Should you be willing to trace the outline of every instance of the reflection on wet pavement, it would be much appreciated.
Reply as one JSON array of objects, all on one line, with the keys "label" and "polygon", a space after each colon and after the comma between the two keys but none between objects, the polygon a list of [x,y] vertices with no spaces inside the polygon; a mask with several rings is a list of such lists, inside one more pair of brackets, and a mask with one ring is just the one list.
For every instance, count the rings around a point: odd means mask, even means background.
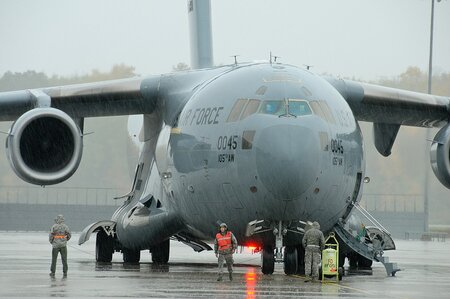
[{"label": "reflection on wet pavement", "polygon": [[254,299],[255,297],[255,292],[256,280],[257,276],[254,268],[249,268],[245,274],[246,288],[246,298],[249,299]]}]

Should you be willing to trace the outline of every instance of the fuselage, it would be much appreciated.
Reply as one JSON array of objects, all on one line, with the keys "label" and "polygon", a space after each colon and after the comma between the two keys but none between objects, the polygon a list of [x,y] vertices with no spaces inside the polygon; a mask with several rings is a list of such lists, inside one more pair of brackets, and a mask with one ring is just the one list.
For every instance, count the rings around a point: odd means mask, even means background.
[{"label": "fuselage", "polygon": [[[289,65],[262,63],[230,67],[206,80],[194,90],[180,111],[176,121],[171,127],[165,124],[157,136],[148,139],[141,155],[141,161],[146,161],[148,169],[144,174],[145,188],[122,208],[122,216],[116,215],[117,219],[126,219],[126,225],[118,225],[118,236],[125,238],[126,228],[137,227],[139,223],[146,225],[144,220],[130,226],[130,209],[140,200],[151,195],[157,197],[170,212],[181,220],[181,230],[197,239],[208,240],[214,237],[219,222],[226,222],[242,245],[262,238],[246,235],[247,224],[255,219],[271,222],[319,221],[324,231],[330,230],[342,217],[346,217],[349,204],[358,200],[361,192],[360,184],[364,174],[363,144],[360,129],[347,103],[331,85],[320,77],[307,71]],[[150,132],[155,128],[143,128]],[[299,235],[295,243],[302,239]]]}]

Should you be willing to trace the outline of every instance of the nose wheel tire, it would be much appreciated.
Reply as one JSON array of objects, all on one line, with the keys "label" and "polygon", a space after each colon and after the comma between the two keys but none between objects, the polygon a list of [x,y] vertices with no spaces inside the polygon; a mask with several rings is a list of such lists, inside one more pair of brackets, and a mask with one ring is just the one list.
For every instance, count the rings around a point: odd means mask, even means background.
[{"label": "nose wheel tire", "polygon": [[286,275],[292,275],[297,273],[298,263],[297,248],[295,247],[290,246],[286,246],[284,250],[284,271]]},{"label": "nose wheel tire", "polygon": [[264,247],[261,253],[261,258],[262,260],[261,265],[261,269],[263,274],[273,274],[274,270],[275,261],[274,256],[274,250],[272,246],[264,246]]}]

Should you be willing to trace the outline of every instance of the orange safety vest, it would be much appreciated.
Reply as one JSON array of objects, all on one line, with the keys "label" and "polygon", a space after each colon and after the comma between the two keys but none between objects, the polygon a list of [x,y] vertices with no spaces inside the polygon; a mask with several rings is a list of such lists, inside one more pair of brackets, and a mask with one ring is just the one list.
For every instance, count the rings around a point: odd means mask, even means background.
[{"label": "orange safety vest", "polygon": [[54,235],[53,237],[56,239],[61,239],[66,238],[66,235]]},{"label": "orange safety vest", "polygon": [[216,237],[218,245],[218,250],[222,250],[221,251],[229,249],[232,247],[232,234],[230,231],[226,231],[228,232],[224,235],[223,236],[220,232],[216,234]]}]

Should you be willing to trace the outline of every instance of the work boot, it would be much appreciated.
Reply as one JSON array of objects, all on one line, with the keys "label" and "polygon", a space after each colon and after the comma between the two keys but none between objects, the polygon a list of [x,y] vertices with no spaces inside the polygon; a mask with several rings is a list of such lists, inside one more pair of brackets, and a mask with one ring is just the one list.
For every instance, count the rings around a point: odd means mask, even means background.
[{"label": "work boot", "polygon": [[217,281],[222,281],[222,275],[219,275],[217,279]]},{"label": "work boot", "polygon": [[231,271],[229,274],[229,280],[232,281],[233,279]]},{"label": "work boot", "polygon": [[55,273],[53,272],[51,272],[49,273],[50,277],[55,277]]},{"label": "work boot", "polygon": [[67,272],[65,272],[64,274],[63,272],[63,277],[66,278],[67,276]]}]

